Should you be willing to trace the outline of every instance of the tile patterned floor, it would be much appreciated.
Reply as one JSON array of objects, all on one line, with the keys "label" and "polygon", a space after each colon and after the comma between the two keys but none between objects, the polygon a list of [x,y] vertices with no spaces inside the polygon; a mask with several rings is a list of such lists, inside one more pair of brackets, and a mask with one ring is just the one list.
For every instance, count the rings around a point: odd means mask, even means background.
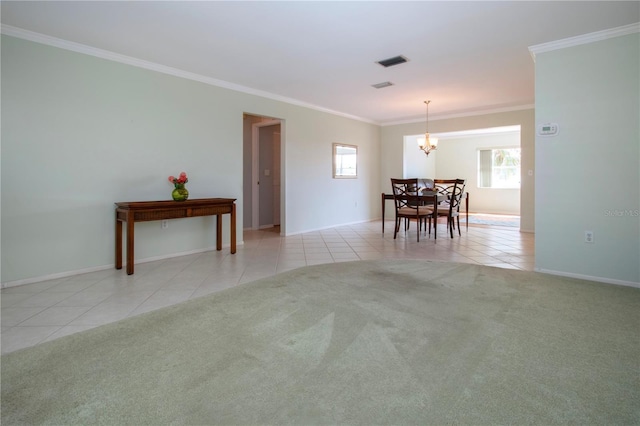
[{"label": "tile patterned floor", "polygon": [[381,221],[375,221],[285,237],[272,230],[244,231],[244,243],[233,256],[227,250],[209,252],[138,264],[134,275],[128,276],[125,271],[112,269],[42,282],[7,288],[1,291],[1,352],[6,353],[174,304],[306,265],[361,260],[395,258],[437,260],[472,263],[533,271],[534,263],[534,234],[522,233],[517,229],[507,227],[471,225],[466,231],[463,224],[462,236],[448,237],[444,223],[439,224],[438,240],[423,235],[417,243],[414,224],[407,233],[400,232],[396,240],[393,239],[393,221],[385,221],[385,234],[381,234]]}]

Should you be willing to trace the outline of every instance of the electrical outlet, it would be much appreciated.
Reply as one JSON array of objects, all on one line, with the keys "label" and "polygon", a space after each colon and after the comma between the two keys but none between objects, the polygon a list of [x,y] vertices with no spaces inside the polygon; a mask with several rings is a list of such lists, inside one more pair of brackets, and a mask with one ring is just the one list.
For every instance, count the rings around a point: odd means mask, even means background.
[{"label": "electrical outlet", "polygon": [[594,243],[594,235],[593,231],[585,231],[584,234],[584,242],[587,243]]},{"label": "electrical outlet", "polygon": [[167,229],[169,226],[168,220],[163,220],[162,219],[161,224],[162,229]]}]

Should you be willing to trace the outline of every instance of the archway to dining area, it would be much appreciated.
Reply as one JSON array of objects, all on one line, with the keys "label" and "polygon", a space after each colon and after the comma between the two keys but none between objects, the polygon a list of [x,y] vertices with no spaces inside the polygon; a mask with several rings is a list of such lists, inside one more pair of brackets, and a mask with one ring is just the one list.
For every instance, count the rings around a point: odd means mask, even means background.
[{"label": "archway to dining area", "polygon": [[[465,131],[431,134],[439,139],[438,147],[427,156],[418,148],[418,140],[425,135],[404,135],[403,154],[403,178],[414,177],[436,179],[462,178],[466,180],[465,190],[470,194],[470,213],[489,215],[503,215],[519,217],[521,204],[520,179],[521,173],[519,156],[521,136],[521,130],[519,125]],[[506,171],[504,164],[492,160],[507,151],[518,154],[517,162],[513,158],[509,162],[511,170]],[[511,173],[511,181],[498,179],[501,174]],[[495,177],[492,184],[487,182],[493,174]],[[484,222],[491,218],[483,218]],[[501,221],[492,220],[497,223]]]}]

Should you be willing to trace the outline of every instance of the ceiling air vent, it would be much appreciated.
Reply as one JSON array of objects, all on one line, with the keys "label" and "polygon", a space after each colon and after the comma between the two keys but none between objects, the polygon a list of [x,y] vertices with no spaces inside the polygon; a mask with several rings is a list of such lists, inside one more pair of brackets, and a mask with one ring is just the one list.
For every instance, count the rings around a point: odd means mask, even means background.
[{"label": "ceiling air vent", "polygon": [[378,84],[373,84],[372,87],[379,89],[391,86],[394,84],[392,82],[386,81],[387,82],[376,83]]},{"label": "ceiling air vent", "polygon": [[406,57],[401,56],[397,56],[387,59],[378,61],[377,63],[385,67],[389,67],[407,62],[408,61]]}]

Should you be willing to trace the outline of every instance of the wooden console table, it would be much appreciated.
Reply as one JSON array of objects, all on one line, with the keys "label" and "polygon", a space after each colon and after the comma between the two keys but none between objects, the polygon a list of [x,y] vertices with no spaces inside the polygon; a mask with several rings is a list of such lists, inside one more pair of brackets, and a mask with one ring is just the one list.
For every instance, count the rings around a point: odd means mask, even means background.
[{"label": "wooden console table", "polygon": [[230,233],[231,253],[236,253],[236,199],[218,198],[211,198],[207,199],[195,199],[183,201],[159,201],[125,202],[116,203],[115,218],[115,269],[122,269],[122,240],[123,222],[127,222],[127,269],[127,275],[134,274],[134,226],[135,222],[153,221],[182,218],[216,215],[216,250],[222,250],[222,214],[230,214]]}]

